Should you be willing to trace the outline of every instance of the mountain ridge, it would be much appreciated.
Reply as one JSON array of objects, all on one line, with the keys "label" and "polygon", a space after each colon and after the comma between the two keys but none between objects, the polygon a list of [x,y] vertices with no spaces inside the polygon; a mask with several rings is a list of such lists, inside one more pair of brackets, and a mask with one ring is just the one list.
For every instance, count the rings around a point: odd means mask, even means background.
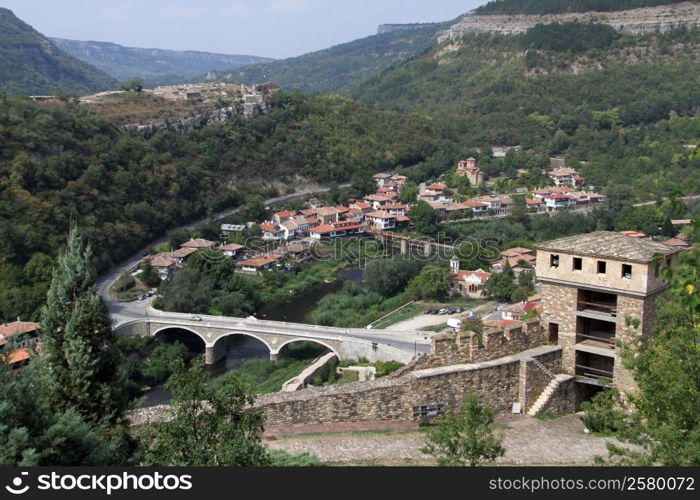
[{"label": "mountain ridge", "polygon": [[45,36],[17,17],[11,10],[0,7],[0,85],[0,91],[22,94],[53,94],[58,93],[87,94],[114,88],[118,85],[113,78],[90,65],[61,50]]},{"label": "mountain ridge", "polygon": [[436,35],[439,30],[449,27],[454,21],[449,21],[444,23],[429,23],[420,28],[405,30],[396,30],[370,36],[299,56],[265,64],[256,64],[225,71],[211,72],[201,78],[211,81],[235,81],[248,84],[264,81],[275,81],[286,89],[296,89],[306,92],[330,93],[347,90],[356,86],[395,64],[400,63],[428,49],[437,43]]},{"label": "mountain ridge", "polygon": [[157,85],[176,83],[182,83],[209,71],[234,68],[249,64],[271,62],[275,59],[249,55],[227,54],[190,50],[176,50],[153,48],[130,47],[110,42],[73,40],[58,38],[50,38],[57,46],[77,58],[94,66],[120,81],[124,81],[137,77],[143,78],[148,84]]}]

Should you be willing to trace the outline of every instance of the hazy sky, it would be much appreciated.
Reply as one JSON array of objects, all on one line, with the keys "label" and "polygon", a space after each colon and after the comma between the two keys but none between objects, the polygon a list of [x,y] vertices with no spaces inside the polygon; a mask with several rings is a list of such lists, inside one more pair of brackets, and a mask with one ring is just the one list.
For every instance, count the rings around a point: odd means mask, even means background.
[{"label": "hazy sky", "polygon": [[0,6],[11,9],[17,16],[47,36],[83,40],[107,41],[135,47],[206,51],[233,54],[245,54],[280,58],[294,56],[374,34],[378,25],[384,23],[431,22],[450,20],[485,2],[485,0],[183,0],[0,0]]}]

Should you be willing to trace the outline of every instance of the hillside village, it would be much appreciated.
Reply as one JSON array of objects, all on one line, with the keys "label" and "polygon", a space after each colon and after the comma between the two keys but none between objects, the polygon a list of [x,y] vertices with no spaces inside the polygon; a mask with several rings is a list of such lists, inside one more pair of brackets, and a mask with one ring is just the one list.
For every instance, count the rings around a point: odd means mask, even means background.
[{"label": "hillside village", "polygon": [[[684,466],[700,464],[698,316],[700,312],[700,133],[698,110],[700,3],[675,0],[495,0],[445,23],[383,24],[377,35],[298,57],[211,73],[203,83],[170,75],[147,84],[140,75],[120,82],[66,53],[7,9],[0,8],[0,58],[13,63],[0,69],[0,232],[4,235],[0,261],[0,466],[287,467],[327,465],[583,465]],[[292,6],[277,1],[254,11],[235,4],[224,12],[205,3],[180,11],[194,27],[198,13],[208,12],[206,30],[223,21],[244,33],[256,15],[267,38],[251,37],[261,47],[283,31],[266,23]],[[667,472],[656,470],[646,490]],[[237,74],[247,83],[227,82]]]}]

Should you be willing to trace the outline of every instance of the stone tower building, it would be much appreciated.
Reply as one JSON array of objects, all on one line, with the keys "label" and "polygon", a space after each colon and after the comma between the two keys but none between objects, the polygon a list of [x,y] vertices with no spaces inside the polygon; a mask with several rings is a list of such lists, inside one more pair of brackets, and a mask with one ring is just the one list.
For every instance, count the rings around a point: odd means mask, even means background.
[{"label": "stone tower building", "polygon": [[632,335],[650,335],[656,322],[657,297],[670,286],[662,280],[661,269],[677,265],[679,250],[654,241],[635,238],[612,232],[596,232],[591,234],[569,237],[537,245],[538,251],[536,269],[537,276],[542,285],[543,325],[548,331],[550,342],[559,344],[563,349],[563,367],[569,374],[580,376],[579,380],[595,383],[602,378],[612,379],[617,388],[626,391],[633,390],[635,385],[630,373],[624,368],[615,341],[630,341]]},{"label": "stone tower building", "polygon": [[458,162],[457,175],[467,177],[471,185],[475,187],[484,184],[484,173],[477,165],[477,160],[472,157],[465,160],[461,160]]}]

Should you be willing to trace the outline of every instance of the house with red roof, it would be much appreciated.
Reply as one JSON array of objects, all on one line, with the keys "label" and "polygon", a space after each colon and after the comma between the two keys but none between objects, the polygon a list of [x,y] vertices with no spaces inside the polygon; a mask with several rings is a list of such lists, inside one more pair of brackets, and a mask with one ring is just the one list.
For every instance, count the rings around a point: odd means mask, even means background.
[{"label": "house with red roof", "polygon": [[492,274],[480,269],[475,271],[458,271],[450,275],[450,283],[452,292],[462,295],[463,297],[476,298],[482,298],[482,287],[490,278]]},{"label": "house with red roof", "polygon": [[176,270],[177,263],[176,259],[173,258],[171,253],[161,253],[152,257],[150,261],[151,266],[159,273],[161,280],[171,279]]},{"label": "house with red roof", "polygon": [[366,225],[363,223],[356,220],[345,220],[347,221],[333,222],[335,223],[321,225],[310,230],[311,237],[317,240],[327,239],[331,239],[362,234],[366,231]]}]

